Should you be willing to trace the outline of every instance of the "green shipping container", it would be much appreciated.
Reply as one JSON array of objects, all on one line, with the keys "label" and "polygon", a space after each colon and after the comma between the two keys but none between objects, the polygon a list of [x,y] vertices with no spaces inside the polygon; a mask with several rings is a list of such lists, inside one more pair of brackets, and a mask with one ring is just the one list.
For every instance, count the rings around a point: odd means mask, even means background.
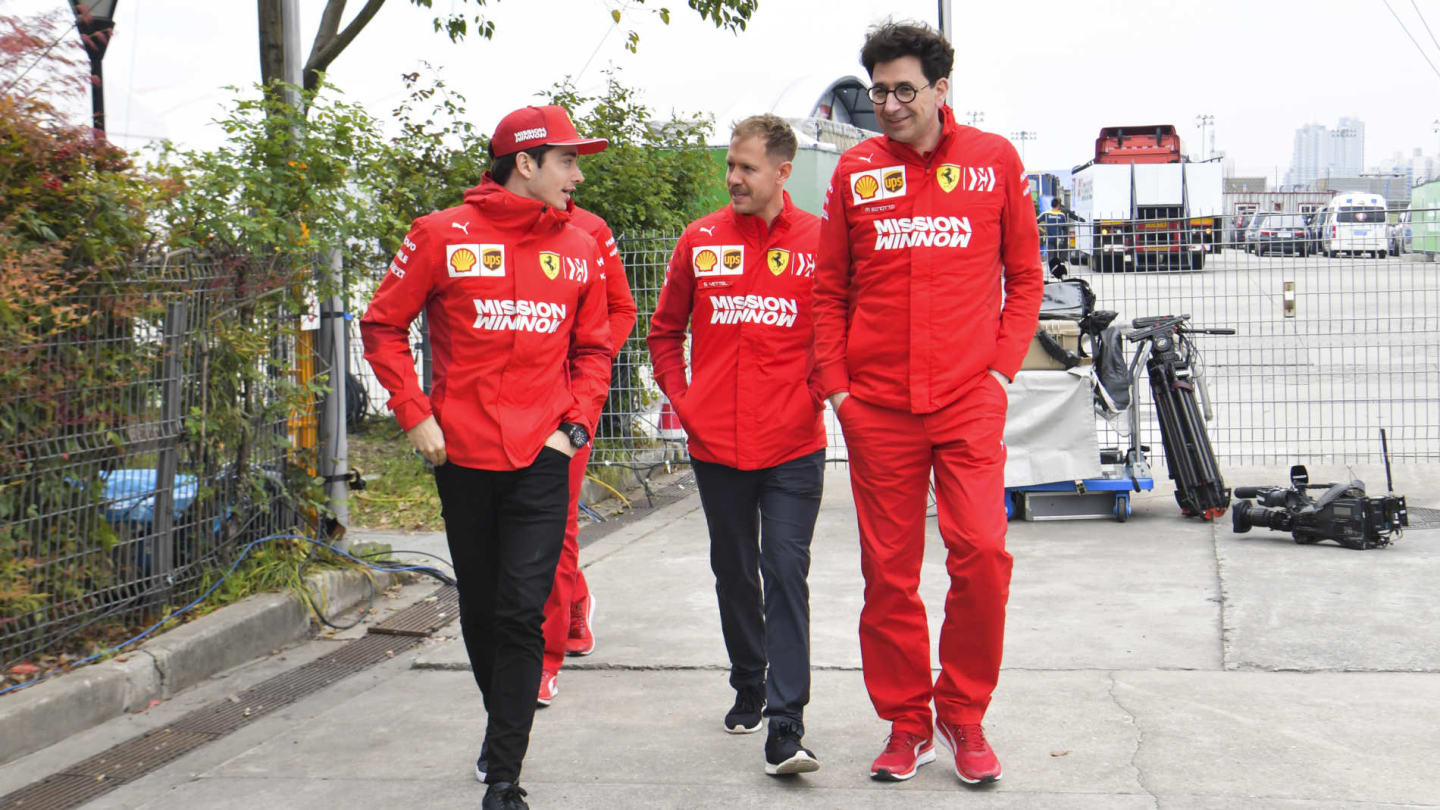
[{"label": "green shipping container", "polygon": [[1412,234],[1411,249],[1414,253],[1440,256],[1440,179],[1416,187],[1412,190],[1411,203],[1411,230]]}]

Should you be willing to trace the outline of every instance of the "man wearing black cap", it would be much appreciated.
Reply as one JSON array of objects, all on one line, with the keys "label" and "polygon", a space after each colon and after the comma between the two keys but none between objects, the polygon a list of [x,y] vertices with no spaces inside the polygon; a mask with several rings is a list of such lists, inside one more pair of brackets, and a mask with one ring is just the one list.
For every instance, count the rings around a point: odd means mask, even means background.
[{"label": "man wearing black cap", "polygon": [[[416,219],[361,321],[366,357],[391,395],[388,405],[413,444],[434,466],[460,598],[460,622],[469,659],[487,711],[488,725],[475,772],[488,785],[484,810],[519,810],[527,807],[518,780],[531,729],[542,668],[544,608],[555,574],[566,526],[569,459],[588,442],[609,388],[611,330],[606,314],[605,262],[593,237],[570,224],[569,197],[582,179],[577,156],[604,150],[606,140],[581,138],[562,107],[550,106],[517,110],[502,119],[490,143],[491,167],[461,205]],[[409,347],[408,329],[423,308],[430,327],[434,376],[429,396],[420,388]]]}]

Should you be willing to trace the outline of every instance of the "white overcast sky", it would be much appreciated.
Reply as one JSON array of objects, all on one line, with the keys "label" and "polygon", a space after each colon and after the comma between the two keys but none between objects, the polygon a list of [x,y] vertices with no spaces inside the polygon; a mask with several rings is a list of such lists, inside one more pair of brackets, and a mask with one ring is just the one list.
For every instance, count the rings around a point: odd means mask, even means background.
[{"label": "white overcast sky", "polygon": [[[1197,114],[1214,115],[1215,146],[1232,157],[1240,174],[1284,175],[1297,126],[1313,122],[1334,126],[1341,115],[1365,121],[1367,168],[1399,150],[1438,151],[1432,122],[1440,118],[1440,76],[1430,67],[1382,0],[1039,0],[977,3],[954,0],[956,59],[953,81],[956,112],[984,111],[982,128],[1005,134],[1024,129],[1038,136],[1023,147],[1029,168],[1068,168],[1089,158],[1098,129],[1108,124],[1177,124],[1192,156],[1200,154]],[[404,95],[400,75],[430,61],[467,100],[474,124],[488,131],[501,117],[565,75],[578,76],[581,88],[595,89],[609,64],[657,110],[730,116],[761,111],[797,79],[863,74],[857,56],[867,26],[888,16],[936,21],[937,0],[762,0],[748,30],[738,35],[719,32],[689,11],[682,0],[650,0],[646,8],[614,0],[490,0],[496,38],[454,45],[431,29],[432,13],[405,0],[391,0],[330,69],[333,81],[382,119]],[[111,139],[128,148],[160,136],[193,146],[211,146],[221,138],[212,121],[229,95],[223,88],[259,80],[256,4],[250,0],[119,0],[116,34],[104,61]],[[1437,68],[1440,54],[1421,18],[1440,36],[1440,0],[1388,0]],[[302,47],[308,52],[324,0],[301,0]],[[0,0],[0,13],[24,13],[65,7],[64,0]],[[639,55],[624,50],[625,31],[641,33]],[[674,13],[667,27],[649,10],[668,3]],[[624,7],[623,24],[612,26],[608,10]],[[466,7],[453,0],[433,0],[437,10]]]}]

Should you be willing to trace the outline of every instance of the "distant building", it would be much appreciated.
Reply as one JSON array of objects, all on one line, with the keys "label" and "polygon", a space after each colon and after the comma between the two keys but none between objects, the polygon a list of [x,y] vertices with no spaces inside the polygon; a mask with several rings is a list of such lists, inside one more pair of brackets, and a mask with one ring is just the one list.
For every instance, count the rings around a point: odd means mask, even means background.
[{"label": "distant building", "polygon": [[1357,118],[1341,117],[1335,130],[1320,124],[1308,124],[1296,130],[1291,165],[1286,175],[1286,185],[1292,187],[1312,187],[1315,181],[1330,177],[1359,176],[1364,170],[1365,124]]},{"label": "distant building", "polygon": [[1224,193],[1228,194],[1250,192],[1267,192],[1269,187],[1269,177],[1225,177]]},{"label": "distant building", "polygon": [[1323,181],[1315,181],[1311,187],[1315,189],[1330,189],[1332,193],[1351,192],[1363,192],[1384,196],[1391,210],[1408,206],[1411,196],[1411,186],[1405,174],[1367,174],[1358,176],[1344,177],[1333,177]]}]

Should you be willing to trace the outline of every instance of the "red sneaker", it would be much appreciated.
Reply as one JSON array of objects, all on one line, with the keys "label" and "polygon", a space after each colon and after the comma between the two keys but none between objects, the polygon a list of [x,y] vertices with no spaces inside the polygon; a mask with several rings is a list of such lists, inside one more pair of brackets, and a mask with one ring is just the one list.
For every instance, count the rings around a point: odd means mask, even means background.
[{"label": "red sneaker", "polygon": [[595,607],[593,595],[588,596],[571,604],[571,619],[569,632],[566,644],[566,654],[570,656],[587,656],[595,650],[595,640],[591,626]]},{"label": "red sneaker", "polygon": [[543,707],[549,705],[558,693],[558,671],[543,670],[537,697],[537,705]]},{"label": "red sneaker", "polygon": [[885,750],[872,762],[871,777],[878,780],[891,781],[904,781],[914,776],[920,766],[934,761],[935,757],[933,740],[910,732],[897,731],[892,733],[887,740]]},{"label": "red sneaker", "polygon": [[937,721],[937,727],[941,740],[954,754],[955,773],[966,784],[990,783],[999,780],[1002,775],[1001,766],[993,750],[986,740],[981,724],[953,724],[943,721]]}]

